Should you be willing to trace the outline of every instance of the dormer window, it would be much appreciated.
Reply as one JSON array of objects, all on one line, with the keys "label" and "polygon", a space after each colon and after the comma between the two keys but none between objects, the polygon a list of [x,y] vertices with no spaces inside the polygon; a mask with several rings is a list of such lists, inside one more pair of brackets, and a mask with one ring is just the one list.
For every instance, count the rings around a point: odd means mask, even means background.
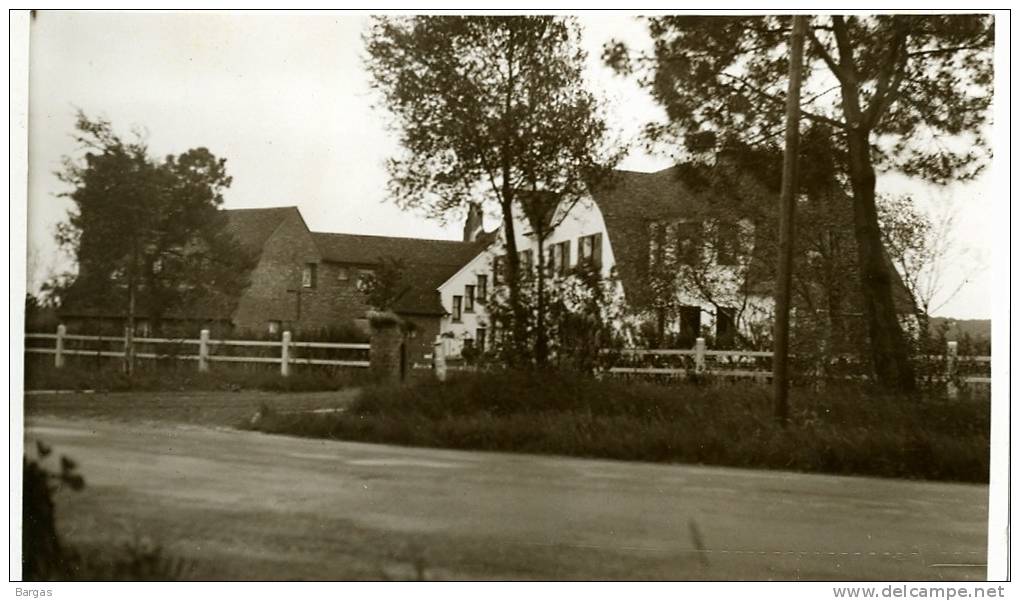
[{"label": "dormer window", "polygon": [[693,265],[697,263],[701,255],[703,235],[701,222],[682,222],[677,224],[676,228],[677,234],[676,240],[677,250],[677,259],[680,264]]}]

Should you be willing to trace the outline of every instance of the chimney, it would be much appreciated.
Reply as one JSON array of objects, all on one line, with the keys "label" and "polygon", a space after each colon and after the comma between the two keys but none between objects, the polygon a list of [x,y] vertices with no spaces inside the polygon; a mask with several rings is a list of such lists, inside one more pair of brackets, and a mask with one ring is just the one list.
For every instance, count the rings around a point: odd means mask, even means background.
[{"label": "chimney", "polygon": [[480,203],[476,202],[469,202],[468,212],[464,226],[463,233],[463,241],[468,242],[472,242],[476,240],[478,236],[483,230],[483,216]]}]

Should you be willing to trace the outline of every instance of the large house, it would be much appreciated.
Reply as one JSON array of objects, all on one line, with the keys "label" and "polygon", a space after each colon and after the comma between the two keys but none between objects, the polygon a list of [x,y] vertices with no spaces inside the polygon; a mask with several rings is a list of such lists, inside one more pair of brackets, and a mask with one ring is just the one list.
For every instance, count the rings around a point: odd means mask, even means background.
[{"label": "large house", "polygon": [[[756,228],[750,206],[773,210],[776,195],[759,182],[725,168],[711,176],[742,180],[734,187],[742,198],[735,202],[718,198],[713,190],[692,184],[688,167],[678,166],[655,172],[619,171],[580,201],[559,207],[551,220],[556,225],[543,244],[547,273],[553,281],[581,264],[589,264],[614,284],[628,318],[616,324],[630,343],[690,347],[698,336],[708,337],[716,347],[761,343],[761,335],[770,336],[773,308],[773,280],[770,271],[774,255],[762,238],[774,235],[770,228]],[[499,285],[506,253],[505,234],[501,227],[487,247],[438,288],[446,313],[439,330],[455,342],[449,345],[454,354],[465,344],[485,347],[491,336],[492,323],[485,309],[486,300]],[[813,259],[820,253],[805,243],[810,265],[800,276],[828,289],[816,291],[819,298],[838,296],[830,310],[850,322],[860,317],[855,278],[847,269],[853,269],[853,234],[849,198],[832,196],[816,202],[832,204],[812,208],[831,222],[815,227],[823,236],[832,277],[842,288],[825,281]],[[538,242],[525,221],[519,219],[515,226],[516,247],[522,269],[537,269]],[[903,284],[890,263],[894,279],[894,298],[900,315],[913,316],[915,308]],[[812,291],[799,287],[794,310],[822,310],[797,300],[811,296]],[[741,208],[722,212],[716,209],[724,202],[731,202]]]},{"label": "large house", "polygon": [[[227,230],[255,260],[247,284],[231,308],[168,317],[189,331],[208,326],[233,335],[255,332],[273,336],[286,329],[311,335],[326,329],[358,328],[367,333],[368,306],[362,284],[387,258],[402,261],[406,270],[391,309],[413,325],[409,348],[412,360],[421,360],[436,340],[445,341],[447,354],[457,355],[466,344],[485,349],[490,345],[493,324],[486,305],[503,284],[501,273],[505,255],[505,231],[484,232],[480,206],[471,205],[460,241],[437,240],[316,232],[310,230],[296,207],[227,210]],[[636,342],[647,344],[650,336],[662,344],[689,346],[695,337],[708,334],[720,345],[770,319],[772,282],[759,280],[749,287],[741,276],[758,254],[762,234],[748,218],[707,218],[705,209],[720,201],[686,183],[679,166],[652,173],[620,171],[575,204],[559,207],[550,220],[554,227],[545,241],[546,270],[564,276],[579,264],[589,264],[614,283],[631,319],[621,325]],[[525,269],[536,269],[537,240],[523,221],[514,230],[521,263]],[[666,287],[655,285],[660,274],[677,272],[670,265],[698,263],[704,271],[697,285],[672,282]],[[68,324],[100,318],[122,322],[122,316],[68,307],[61,316]],[[901,284],[897,288],[897,301],[903,314],[913,310]],[[745,195],[759,194],[770,203],[775,196],[752,186]],[[834,228],[837,235],[852,236],[848,223]],[[143,336],[148,327],[143,317],[137,324]]]},{"label": "large house", "polygon": [[[329,330],[369,333],[366,315],[370,308],[366,302],[363,285],[385,259],[395,259],[407,265],[401,289],[391,308],[411,325],[410,354],[416,361],[430,350],[448,310],[440,302],[437,288],[486,247],[491,238],[480,231],[480,217],[469,242],[317,232],[310,231],[297,207],[226,210],[226,230],[254,260],[246,288],[239,292],[231,307],[195,307],[164,316],[164,328],[192,335],[203,327],[211,327],[217,335],[277,335],[288,329],[312,338]],[[59,317],[75,332],[105,324],[108,331],[117,332],[124,326],[124,311],[77,304],[63,308]],[[136,332],[143,337],[150,333],[150,325],[143,314],[136,319]]]}]

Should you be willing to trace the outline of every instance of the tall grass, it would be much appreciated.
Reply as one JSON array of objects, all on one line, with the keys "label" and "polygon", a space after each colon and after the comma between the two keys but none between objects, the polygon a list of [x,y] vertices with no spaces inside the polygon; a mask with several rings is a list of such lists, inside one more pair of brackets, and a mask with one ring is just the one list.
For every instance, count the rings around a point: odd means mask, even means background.
[{"label": "tall grass", "polygon": [[902,398],[861,387],[835,387],[819,392],[796,388],[791,396],[792,416],[786,428],[773,421],[768,388],[751,385],[714,386],[691,384],[668,386],[595,379],[575,374],[485,372],[459,375],[444,383],[432,380],[401,387],[371,387],[364,389],[351,409],[342,414],[272,414],[257,425],[261,431],[317,437],[435,447],[543,453],[642,461],[673,462],[926,479],[983,482],[988,479],[990,419],[988,401],[973,399],[952,402],[933,396]]}]

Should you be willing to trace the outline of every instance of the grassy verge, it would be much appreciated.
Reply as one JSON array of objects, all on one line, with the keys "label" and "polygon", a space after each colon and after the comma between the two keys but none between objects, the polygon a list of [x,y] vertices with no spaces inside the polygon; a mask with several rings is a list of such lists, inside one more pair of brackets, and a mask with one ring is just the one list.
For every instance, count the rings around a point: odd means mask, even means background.
[{"label": "grassy verge", "polygon": [[200,374],[193,363],[179,364],[169,361],[164,364],[142,364],[130,378],[124,374],[118,363],[110,362],[98,366],[69,365],[57,370],[50,363],[34,360],[25,363],[25,390],[92,390],[104,392],[143,391],[220,391],[257,390],[279,392],[302,392],[335,390],[364,383],[369,378],[368,370],[361,368],[324,369],[314,366],[294,366],[289,377],[281,376],[277,365],[264,366],[216,365],[214,369]]},{"label": "grassy verge", "polygon": [[363,390],[347,412],[340,414],[308,414],[266,413],[253,427],[265,432],[419,446],[557,454],[642,461],[671,462],[954,481],[986,482],[988,477],[990,412],[987,399],[967,399],[951,402],[934,397],[897,398],[860,388],[830,388],[821,392],[799,389],[792,391],[792,419],[785,429],[773,422],[768,388],[750,385],[712,386],[689,384],[666,387],[632,382],[604,381],[569,374],[481,373],[460,375],[446,382],[426,381],[403,387],[370,387]]},{"label": "grassy verge", "polygon": [[96,419],[138,423],[155,422],[209,426],[230,427],[252,418],[261,406],[268,405],[282,412],[300,412],[344,407],[350,404],[354,389],[339,391],[292,393],[256,392],[131,392],[84,394],[47,394],[29,395],[25,397],[25,413],[27,417],[52,416],[74,419]]}]

